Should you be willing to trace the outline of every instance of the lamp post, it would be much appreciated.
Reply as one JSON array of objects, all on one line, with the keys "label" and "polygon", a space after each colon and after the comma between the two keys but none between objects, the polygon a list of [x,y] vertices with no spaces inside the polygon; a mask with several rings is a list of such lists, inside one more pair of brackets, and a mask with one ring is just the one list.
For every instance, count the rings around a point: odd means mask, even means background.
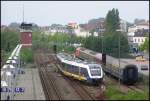
[{"label": "lamp post", "polygon": [[102,48],[101,46],[102,50],[102,55],[103,53],[103,32],[101,35],[101,40],[102,46],[101,44]]},{"label": "lamp post", "polygon": [[[120,73],[120,33],[117,35],[119,35],[118,38],[118,56],[119,60],[118,58],[119,66],[119,75]],[[120,29],[115,30],[118,32],[119,32],[123,31]],[[119,78],[119,87],[120,85],[120,76]]]}]

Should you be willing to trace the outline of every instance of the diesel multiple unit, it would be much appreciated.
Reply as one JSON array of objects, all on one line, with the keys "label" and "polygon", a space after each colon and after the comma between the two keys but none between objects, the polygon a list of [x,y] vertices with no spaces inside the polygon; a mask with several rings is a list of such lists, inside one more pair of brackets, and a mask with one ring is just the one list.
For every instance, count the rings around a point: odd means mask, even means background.
[{"label": "diesel multiple unit", "polygon": [[58,56],[57,57],[59,62],[61,66],[60,65],[59,69],[64,75],[69,76],[73,78],[81,81],[85,81],[89,83],[96,84],[102,81],[103,77],[103,71],[101,65],[98,64],[93,62],[85,61],[79,59],[74,57],[74,56],[64,53],[60,53],[56,55]]}]

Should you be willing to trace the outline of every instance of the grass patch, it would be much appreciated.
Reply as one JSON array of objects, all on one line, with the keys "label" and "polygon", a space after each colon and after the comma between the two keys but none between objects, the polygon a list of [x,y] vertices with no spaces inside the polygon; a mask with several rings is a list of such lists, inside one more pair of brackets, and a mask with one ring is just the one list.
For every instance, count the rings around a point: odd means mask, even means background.
[{"label": "grass patch", "polygon": [[105,92],[105,94],[108,100],[148,100],[149,98],[149,92],[148,91],[142,92],[144,93],[138,92],[137,92],[129,90],[127,94],[125,94],[118,90],[116,86],[108,86]]},{"label": "grass patch", "polygon": [[68,46],[64,45],[60,46],[57,46],[57,53],[61,52],[74,53],[75,49],[73,46],[69,46],[68,44]]},{"label": "grass patch", "polygon": [[139,83],[146,85],[150,86],[149,85],[149,76],[145,76],[145,75],[139,73],[138,82]]},{"label": "grass patch", "polygon": [[27,63],[33,63],[34,59],[33,57],[35,56],[33,55],[34,53],[32,49],[30,48],[23,48],[21,51],[21,60],[22,60]]}]

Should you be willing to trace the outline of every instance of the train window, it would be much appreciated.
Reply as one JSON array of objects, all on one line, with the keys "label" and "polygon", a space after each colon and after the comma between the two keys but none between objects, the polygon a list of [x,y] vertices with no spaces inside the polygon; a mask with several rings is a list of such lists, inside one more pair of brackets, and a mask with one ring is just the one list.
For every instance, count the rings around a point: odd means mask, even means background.
[{"label": "train window", "polygon": [[86,76],[84,77],[88,77],[88,72],[86,68],[80,68],[80,74]]},{"label": "train window", "polygon": [[65,64],[66,71],[67,71],[74,74],[79,74],[79,67],[71,65]]},{"label": "train window", "polygon": [[67,64],[65,64],[65,70],[68,71],[68,69],[69,69]]},{"label": "train window", "polygon": [[91,66],[89,67],[91,74],[91,76],[100,76],[101,74],[101,72],[100,67],[96,66]]},{"label": "train window", "polygon": [[67,71],[70,72],[72,71],[71,65],[66,64],[67,66]]},{"label": "train window", "polygon": [[100,67],[96,66],[91,66],[88,68],[93,69],[100,69]]},{"label": "train window", "polygon": [[79,74],[79,67],[71,65],[70,64],[71,72],[75,74]]}]

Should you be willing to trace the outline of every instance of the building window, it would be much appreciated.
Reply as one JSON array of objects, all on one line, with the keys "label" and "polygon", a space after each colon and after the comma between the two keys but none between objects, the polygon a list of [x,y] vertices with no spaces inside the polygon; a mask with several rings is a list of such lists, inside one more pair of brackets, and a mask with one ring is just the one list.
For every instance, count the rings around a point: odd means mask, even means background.
[{"label": "building window", "polygon": [[136,44],[136,40],[135,38],[135,42]]},{"label": "building window", "polygon": [[140,42],[140,39],[138,39],[138,42]]}]

